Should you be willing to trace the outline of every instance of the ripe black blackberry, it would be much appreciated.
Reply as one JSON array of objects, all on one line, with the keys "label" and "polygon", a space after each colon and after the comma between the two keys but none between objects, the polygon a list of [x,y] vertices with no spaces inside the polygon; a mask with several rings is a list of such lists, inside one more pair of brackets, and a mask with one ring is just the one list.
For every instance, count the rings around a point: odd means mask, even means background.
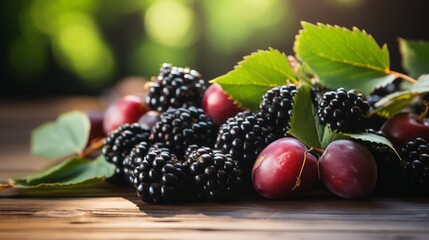
[{"label": "ripe black blackberry", "polygon": [[259,154],[268,144],[281,137],[273,130],[261,116],[261,115],[250,112],[240,112],[235,116],[227,120],[227,122],[220,126],[219,131],[215,145],[215,149],[219,150],[226,154],[230,154],[234,160],[238,161],[247,177],[246,178],[250,177],[250,173],[254,162]]},{"label": "ripe black blackberry", "polygon": [[416,138],[415,140],[407,143],[406,146],[401,149],[401,156],[403,161],[401,163],[401,172],[402,180],[405,181],[408,190],[414,193],[429,193],[429,144],[425,142],[422,138]]},{"label": "ripe black blackberry", "polygon": [[374,110],[376,108],[375,105],[375,104],[384,97],[395,92],[399,90],[399,85],[400,81],[396,81],[391,83],[390,83],[383,87],[378,88],[373,91],[369,96],[368,94],[367,100],[370,105]]},{"label": "ripe black blackberry", "polygon": [[[377,184],[376,186],[377,192],[385,192],[383,193],[393,192],[397,190],[398,176],[397,178],[399,172],[400,160],[394,150],[388,146],[384,144],[364,141],[363,143],[371,153],[373,156],[377,166]],[[365,129],[365,132],[374,134],[385,137],[381,131],[376,131],[372,129]]]},{"label": "ripe black blackberry", "polygon": [[107,161],[112,163],[116,166],[115,170],[115,174],[114,178],[119,180],[123,178],[124,171],[123,162],[126,157],[135,146],[141,142],[145,142],[149,143],[150,134],[150,130],[149,130],[136,123],[132,124],[125,124],[114,130],[106,137],[102,148],[102,152],[104,156]]},{"label": "ripe black blackberry", "polygon": [[297,91],[298,86],[291,84],[290,85],[284,86],[275,87],[269,90],[263,95],[262,100],[260,104],[259,109],[260,114],[264,117],[273,128],[280,131],[281,133],[286,134],[289,126],[289,122],[293,106],[293,98]]},{"label": "ripe black blackberry", "polygon": [[134,186],[136,187],[138,195],[142,201],[152,203],[175,203],[182,200],[186,177],[185,167],[179,159],[166,148],[151,147],[146,155],[141,152],[136,152],[130,157],[139,158],[132,161],[139,163],[135,170]]},{"label": "ripe black blackberry", "polygon": [[194,106],[201,107],[202,100],[204,93],[207,88],[206,83],[201,77],[201,74],[190,68],[184,68],[172,66],[171,64],[163,64],[158,75],[154,80],[145,99],[148,106],[154,110],[162,112],[170,108],[176,108]]},{"label": "ripe black blackberry", "polygon": [[364,95],[357,93],[353,90],[346,91],[345,89],[340,88],[335,91],[326,92],[319,103],[318,110],[318,114],[321,124],[329,126],[333,130],[337,130],[341,132],[360,132],[364,130],[370,107]]},{"label": "ripe black blackberry", "polygon": [[196,195],[196,197],[200,199],[217,200],[227,200],[234,196],[242,183],[242,171],[237,161],[233,160],[230,154],[224,154],[217,150],[213,150],[207,147],[200,147],[189,154],[186,161],[189,171],[189,185],[191,188],[191,192]]},{"label": "ripe black blackberry", "polygon": [[188,108],[182,108],[174,109],[172,108],[161,114],[160,119],[152,129],[151,139],[155,142],[161,142],[175,154],[180,157],[183,156],[187,146],[194,144],[201,146],[213,146],[216,135],[216,127],[210,118],[207,117],[202,109],[194,107],[190,107]]}]

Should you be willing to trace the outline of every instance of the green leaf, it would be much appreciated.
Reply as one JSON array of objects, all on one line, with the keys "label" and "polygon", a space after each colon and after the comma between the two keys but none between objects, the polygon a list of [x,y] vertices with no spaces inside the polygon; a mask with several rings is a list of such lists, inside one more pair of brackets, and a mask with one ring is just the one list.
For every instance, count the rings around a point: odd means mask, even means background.
[{"label": "green leaf", "polygon": [[297,55],[311,70],[319,79],[322,84],[334,89],[341,87],[348,89],[355,89],[366,95],[372,92],[375,88],[386,85],[396,78],[390,71],[389,53],[386,44],[381,49],[372,36],[356,28],[351,31],[340,27],[321,24],[315,25],[306,22],[302,22],[302,29],[297,37],[294,45],[294,49]]},{"label": "green leaf", "polygon": [[325,127],[323,133],[320,137],[320,144],[322,149],[326,149],[328,145],[332,142],[336,140],[343,139],[348,139],[349,137],[344,134],[344,133],[336,131],[333,131],[330,127],[326,126]]},{"label": "green leaf", "polygon": [[403,66],[405,70],[409,73],[411,77],[416,78],[421,75],[429,73],[429,42],[408,40],[400,38],[399,41],[400,50],[402,57]]},{"label": "green leaf", "polygon": [[291,119],[289,125],[289,129],[288,134],[292,135],[300,140],[309,147],[322,148],[326,148],[329,143],[335,140],[345,138],[343,134],[335,131],[332,131],[329,127],[325,127],[320,124],[316,108],[313,104],[311,99],[311,89],[310,85],[306,84],[302,84],[299,88],[297,93],[294,97],[294,106],[292,110]]},{"label": "green leaf", "polygon": [[298,89],[298,90],[294,97],[294,102],[290,120],[288,134],[289,134],[301,140],[305,144],[309,147],[321,148],[320,140],[324,130],[320,124],[317,115],[317,111],[311,100],[311,87],[307,84],[302,84]]},{"label": "green leaf", "polygon": [[56,121],[47,123],[33,130],[31,140],[32,154],[43,158],[52,159],[60,158],[62,157],[81,152],[85,147],[88,140],[90,128],[90,123],[86,114],[82,112],[74,111],[60,115]]},{"label": "green leaf", "polygon": [[90,186],[96,184],[102,183],[106,178],[111,177],[114,173],[114,165],[106,161],[103,156],[99,156],[96,160],[91,160],[76,158],[72,158],[61,163],[37,173],[22,178],[12,179],[10,180],[11,184],[16,188],[37,189],[41,188],[46,189],[61,189],[66,188],[70,189]]},{"label": "green leaf", "polygon": [[399,158],[400,160],[400,157],[396,150],[393,146],[391,142],[386,138],[385,137],[370,133],[359,133],[355,134],[349,133],[344,133],[345,138],[346,137],[349,137],[353,139],[363,141],[376,143],[381,144],[383,144],[387,146],[393,150]]},{"label": "green leaf", "polygon": [[220,84],[223,90],[242,107],[254,110],[258,108],[263,95],[268,90],[277,86],[286,85],[288,79],[293,82],[297,81],[295,74],[288,61],[286,55],[277,50],[271,48],[268,50],[260,50],[248,56],[244,57],[244,60],[238,63],[233,70],[224,75],[211,80],[211,82]]},{"label": "green leaf", "polygon": [[397,92],[390,94],[379,100],[376,104],[376,109],[370,114],[376,114],[384,117],[389,118],[399,112],[411,102],[415,97],[425,93],[429,92],[429,74],[427,75],[422,75],[419,79],[418,77],[417,83],[412,85],[408,90]]}]

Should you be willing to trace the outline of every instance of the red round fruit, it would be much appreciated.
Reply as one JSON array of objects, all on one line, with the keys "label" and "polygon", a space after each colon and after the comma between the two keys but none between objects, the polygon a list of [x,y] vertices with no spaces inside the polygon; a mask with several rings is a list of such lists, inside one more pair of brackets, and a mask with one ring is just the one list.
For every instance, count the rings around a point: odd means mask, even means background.
[{"label": "red round fruit", "polygon": [[[259,155],[254,165],[252,173],[252,178],[253,186],[259,194],[267,198],[274,199],[282,199],[290,197],[307,190],[311,189],[317,180],[317,160],[312,154],[308,153],[305,145],[300,141],[296,139],[288,137],[284,137],[275,141],[266,147]],[[299,186],[295,186],[298,178],[300,178],[300,182]],[[303,165],[304,164],[303,170],[300,177],[300,172]],[[306,156],[306,160],[303,164],[305,154]]]},{"label": "red round fruit", "polygon": [[376,163],[372,155],[365,147],[358,143],[350,140],[337,140],[330,143],[319,159],[320,173],[320,177],[324,185],[333,193],[338,196],[349,199],[358,199],[368,196],[374,189],[377,179],[377,168]]},{"label": "red round fruit", "polygon": [[127,96],[123,97],[118,100],[110,106],[106,111],[104,115],[104,120],[103,125],[104,131],[106,134],[120,126],[126,123],[134,123],[138,121],[140,117],[148,111],[148,109],[144,102],[140,97],[132,95]]},{"label": "red round fruit", "polygon": [[90,131],[87,144],[88,146],[94,142],[106,136],[105,135],[103,128],[103,113],[99,112],[88,112],[87,115],[89,119],[90,123]]},{"label": "red round fruit", "polygon": [[418,137],[422,138],[426,141],[429,141],[429,120],[425,118],[421,121],[419,120],[420,116],[413,113],[409,113],[403,112],[393,116],[382,126],[381,130],[385,135],[393,144],[398,150],[407,144],[406,143],[413,140]]},{"label": "red round fruit", "polygon": [[206,91],[203,98],[203,107],[205,114],[211,118],[216,125],[220,125],[225,122],[229,118],[235,116],[238,112],[242,111],[237,104],[236,105],[225,92],[224,92],[219,84],[212,84]]}]

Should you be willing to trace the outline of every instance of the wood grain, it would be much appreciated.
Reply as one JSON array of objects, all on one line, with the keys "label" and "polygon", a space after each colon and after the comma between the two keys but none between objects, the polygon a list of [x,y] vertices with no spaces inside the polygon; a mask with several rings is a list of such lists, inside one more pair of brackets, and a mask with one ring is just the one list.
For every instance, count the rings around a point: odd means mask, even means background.
[{"label": "wood grain", "polygon": [[[298,199],[286,201],[271,201],[256,197],[251,197],[227,203],[202,203],[171,205],[156,205],[143,203],[136,197],[133,189],[105,184],[97,188],[80,191],[78,196],[74,193],[52,196],[49,192],[27,195],[14,191],[0,191],[0,239],[192,239],[363,239],[429,239],[429,198],[406,198],[376,197],[362,201],[350,201],[337,198],[324,191]],[[98,110],[101,106],[96,99],[79,98],[37,101],[29,103],[0,102],[0,181],[27,174],[46,165],[45,161],[29,156],[29,138],[31,129],[45,121],[54,119],[59,113],[78,108],[82,110]]]}]

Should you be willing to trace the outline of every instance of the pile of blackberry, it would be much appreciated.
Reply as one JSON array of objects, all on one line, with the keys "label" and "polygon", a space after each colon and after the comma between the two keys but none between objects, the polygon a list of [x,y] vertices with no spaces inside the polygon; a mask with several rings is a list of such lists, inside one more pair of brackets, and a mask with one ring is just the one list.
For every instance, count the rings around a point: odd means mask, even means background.
[{"label": "pile of blackberry", "polygon": [[321,124],[329,126],[333,130],[337,130],[341,132],[352,133],[364,131],[369,115],[370,106],[364,95],[353,90],[346,91],[344,88],[340,88],[335,91],[329,91],[323,94],[322,98],[318,103],[318,115]]},{"label": "pile of blackberry", "polygon": [[[153,84],[149,94],[146,99],[151,107],[161,112],[159,120],[153,125],[152,129],[148,129],[138,124],[126,124],[113,131],[106,137],[102,151],[107,161],[114,163],[116,167],[116,176],[110,180],[115,183],[128,182],[136,188],[138,195],[143,201],[153,203],[170,203],[182,201],[188,199],[224,200],[230,198],[241,183],[242,171],[237,161],[232,159],[230,155],[211,150],[214,146],[218,130],[211,119],[207,117],[202,109],[197,107],[200,103],[205,89],[199,73],[188,68],[179,68],[165,63],[161,68],[157,79],[162,80]],[[169,99],[167,104],[162,100]],[[171,92],[178,93],[171,96]],[[202,154],[203,148],[206,153]]]},{"label": "pile of blackberry", "polygon": [[162,64],[159,75],[154,79],[152,84],[145,99],[147,105],[152,109],[161,112],[171,108],[189,107],[192,106],[201,107],[202,99],[204,93],[207,88],[206,83],[201,77],[200,73],[190,68],[175,67],[170,64]]},{"label": "pile of blackberry", "polygon": [[[174,203],[184,201],[206,200],[217,201],[230,199],[247,184],[250,186],[250,176],[255,161],[264,148],[274,141],[288,135],[289,126],[294,108],[294,98],[301,87],[292,84],[272,88],[263,95],[257,112],[242,111],[230,118],[218,128],[200,107],[206,86],[199,73],[189,68],[176,67],[169,64],[163,64],[157,77],[150,88],[146,100],[147,104],[161,115],[150,130],[137,124],[126,124],[111,132],[105,140],[102,151],[107,161],[114,163],[116,167],[116,176],[134,186],[141,201],[153,203]],[[363,142],[375,158],[378,170],[379,188],[389,185],[398,185],[397,176],[401,176],[401,181],[418,190],[427,189],[429,182],[429,146],[421,138],[407,144],[401,152],[402,160],[397,157],[396,152],[386,145],[369,142]],[[315,84],[311,90],[311,100],[317,107],[317,115],[321,124],[343,133],[363,133],[369,125],[369,114],[372,99],[379,92],[374,92],[368,101],[364,95],[353,90],[346,91],[343,87],[333,91]],[[384,136],[377,130],[367,129],[365,132]]]}]

